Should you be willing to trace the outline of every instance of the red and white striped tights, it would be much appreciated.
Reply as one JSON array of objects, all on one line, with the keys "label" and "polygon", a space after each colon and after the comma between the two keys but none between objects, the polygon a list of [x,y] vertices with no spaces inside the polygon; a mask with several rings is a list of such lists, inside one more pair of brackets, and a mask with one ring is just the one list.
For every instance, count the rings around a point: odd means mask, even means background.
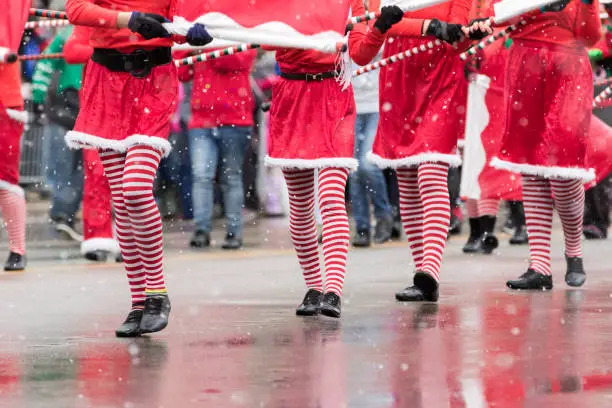
[{"label": "red and white striped tights", "polygon": [[397,170],[400,199],[400,213],[405,233],[409,243],[416,269],[430,274],[435,280],[439,282],[441,263],[450,224],[450,202],[448,186],[448,164],[442,163],[424,163],[415,168],[401,168]]},{"label": "red and white striped tights", "polygon": [[315,171],[311,169],[287,169],[283,170],[288,189],[290,209],[290,231],[293,244],[308,288],[328,292],[333,292],[341,296],[344,282],[349,244],[349,225],[345,201],[345,190],[349,170],[341,168],[325,168],[319,170],[318,187],[319,204],[323,223],[323,241],[322,248],[326,274],[324,286],[319,257],[317,230],[314,213],[315,203]]},{"label": "red and white striped tights", "polygon": [[153,195],[153,184],[161,158],[161,152],[150,146],[134,146],[125,153],[111,151],[101,151],[100,156],[111,191],[115,212],[117,237],[124,260],[131,292],[133,307],[139,307],[144,301],[147,293],[166,293],[163,272],[162,220]]},{"label": "red and white striped tights", "polygon": [[482,216],[487,216],[496,217],[498,213],[499,209],[500,201],[499,199],[482,199],[478,200],[474,199],[468,199],[466,202],[466,207],[467,213],[469,218],[478,218]]},{"label": "red and white striped tights", "polygon": [[551,235],[553,216],[553,207],[557,209],[563,227],[565,244],[565,254],[570,257],[582,257],[581,239],[583,224],[584,202],[585,198],[582,180],[564,180],[546,179],[541,177],[522,175],[523,195],[527,229],[529,238],[530,256],[530,268],[544,275],[551,275]]},{"label": "red and white striped tights", "polygon": [[25,245],[26,225],[26,206],[24,196],[13,191],[0,189],[0,210],[7,232],[9,243],[9,251],[22,255],[25,253],[26,243]]}]

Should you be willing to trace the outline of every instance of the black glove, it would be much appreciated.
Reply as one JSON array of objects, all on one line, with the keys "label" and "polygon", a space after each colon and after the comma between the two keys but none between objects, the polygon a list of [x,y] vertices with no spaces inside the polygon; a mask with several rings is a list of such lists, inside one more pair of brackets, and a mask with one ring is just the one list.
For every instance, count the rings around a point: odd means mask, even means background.
[{"label": "black glove", "polygon": [[543,7],[541,9],[542,12],[559,12],[565,9],[565,7],[569,4],[571,0],[560,0],[558,1]]},{"label": "black glove", "polygon": [[[489,35],[489,33],[485,31],[477,30],[473,32],[470,32],[469,37],[470,40],[480,40],[484,38]],[[473,25],[481,22],[485,22],[489,21],[489,18],[481,18],[470,21],[468,27],[474,26]]]},{"label": "black glove", "polygon": [[197,23],[196,22],[189,30],[186,36],[186,39],[189,44],[193,46],[203,46],[208,44],[213,41],[213,37],[208,33],[204,25]]},{"label": "black glove", "polygon": [[440,40],[448,43],[453,44],[457,42],[463,38],[462,26],[459,24],[450,24],[436,19],[432,19],[427,30],[425,34],[430,36],[434,36]]},{"label": "black glove", "polygon": [[130,19],[128,23],[128,27],[131,31],[139,34],[143,37],[148,40],[155,38],[163,38],[170,37],[170,35],[162,25],[162,23],[170,21],[160,15],[152,13],[132,12]]},{"label": "black glove", "polygon": [[381,33],[385,34],[393,25],[401,21],[405,12],[402,9],[395,5],[391,6],[386,6],[382,7],[380,16],[379,16],[373,26],[378,29]]}]

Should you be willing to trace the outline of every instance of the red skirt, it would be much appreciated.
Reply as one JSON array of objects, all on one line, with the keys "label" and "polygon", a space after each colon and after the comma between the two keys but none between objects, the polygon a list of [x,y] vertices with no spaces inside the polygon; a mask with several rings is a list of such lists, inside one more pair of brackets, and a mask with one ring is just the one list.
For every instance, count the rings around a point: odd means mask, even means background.
[{"label": "red skirt", "polygon": [[506,93],[508,100],[505,131],[499,154],[491,163],[495,167],[519,173],[552,178],[592,180],[595,176],[594,171],[588,169],[585,162],[587,141],[592,108],[593,88],[591,66],[586,52],[541,42],[527,41],[516,41],[510,48],[506,81]]},{"label": "red skirt", "polygon": [[[11,118],[0,103],[0,189],[13,191],[19,194],[23,194],[23,190],[19,186],[20,141],[25,125],[21,122]],[[22,106],[14,110],[22,111]]]},{"label": "red skirt", "polygon": [[[456,154],[457,140],[464,133],[467,91],[467,82],[464,77],[463,66],[454,49],[446,44],[382,68],[380,75],[380,117],[378,130],[370,160],[380,167],[410,167],[426,162],[444,162],[457,167],[460,163],[460,157]],[[384,53],[385,57],[428,43],[430,40],[405,37],[397,37],[386,42]]]},{"label": "red skirt", "polygon": [[178,81],[176,68],[171,64],[155,67],[146,78],[137,78],[128,73],[112,71],[90,60],[85,70],[83,86],[81,93],[81,108],[74,129],[66,134],[66,142],[70,147],[79,148],[107,149],[123,152],[136,145],[147,145],[157,148],[166,154],[172,149],[167,139],[170,132],[170,121],[176,109],[178,94]]},{"label": "red skirt", "polygon": [[357,160],[353,158],[354,150],[354,127],[356,112],[353,92],[351,87],[343,91],[340,84],[332,78],[319,81],[305,81],[280,79],[273,87],[273,101],[271,107],[267,165],[289,168],[314,168],[337,167],[357,169]]}]

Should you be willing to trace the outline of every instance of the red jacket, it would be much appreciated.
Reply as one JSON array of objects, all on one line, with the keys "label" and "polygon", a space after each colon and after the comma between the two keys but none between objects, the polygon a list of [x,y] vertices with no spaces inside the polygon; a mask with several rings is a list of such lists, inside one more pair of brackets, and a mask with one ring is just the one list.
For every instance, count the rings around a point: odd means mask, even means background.
[{"label": "red jacket", "polygon": [[191,102],[192,115],[189,124],[189,128],[211,128],[224,125],[247,126],[253,126],[254,101],[249,78],[256,56],[256,51],[252,50],[200,63],[193,64],[193,84]]},{"label": "red jacket", "polygon": [[138,34],[132,32],[128,29],[116,29],[117,21],[119,12],[127,12],[138,11],[158,14],[170,19],[174,16],[178,0],[67,0],[66,7],[69,19],[72,24],[94,27],[98,27],[92,34],[90,44],[95,48],[110,48],[128,52],[138,48],[170,47],[174,44],[171,38],[146,40]]}]

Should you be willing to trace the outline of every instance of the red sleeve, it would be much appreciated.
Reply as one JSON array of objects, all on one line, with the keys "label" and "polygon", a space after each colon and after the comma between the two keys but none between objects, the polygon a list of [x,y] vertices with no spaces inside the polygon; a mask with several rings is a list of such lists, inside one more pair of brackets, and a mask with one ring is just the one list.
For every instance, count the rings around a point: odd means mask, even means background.
[{"label": "red sleeve", "polygon": [[402,21],[396,24],[389,30],[388,35],[393,36],[422,36],[423,22],[424,24],[425,19],[403,18]]},{"label": "red sleeve", "polygon": [[89,44],[91,30],[89,27],[79,26],[75,26],[72,33],[66,42],[63,48],[64,59],[70,64],[81,64],[85,63],[90,59],[93,52],[93,48]]},{"label": "red sleeve", "polygon": [[582,43],[586,47],[593,47],[601,37],[601,20],[599,14],[599,0],[594,0],[592,4],[586,4],[581,1],[578,1],[578,7],[574,30],[575,35],[577,40]]},{"label": "red sleeve", "polygon": [[72,24],[94,27],[113,28],[117,28],[117,20],[119,12],[108,9],[95,5],[87,0],[67,0],[66,5],[66,9],[69,20]]},{"label": "red sleeve", "polygon": [[[355,63],[359,65],[365,65],[372,61],[377,55],[385,40],[385,35],[378,30],[365,23],[359,23],[354,25],[353,29],[350,31],[348,40],[349,54]],[[366,11],[362,0],[351,0],[351,12],[352,16],[364,15]],[[378,10],[380,6],[379,0],[370,0],[370,10]]]},{"label": "red sleeve", "polygon": [[471,0],[453,0],[449,3],[450,5],[449,14],[447,22],[455,24],[460,24],[465,25],[469,22],[469,18],[471,5]]}]

